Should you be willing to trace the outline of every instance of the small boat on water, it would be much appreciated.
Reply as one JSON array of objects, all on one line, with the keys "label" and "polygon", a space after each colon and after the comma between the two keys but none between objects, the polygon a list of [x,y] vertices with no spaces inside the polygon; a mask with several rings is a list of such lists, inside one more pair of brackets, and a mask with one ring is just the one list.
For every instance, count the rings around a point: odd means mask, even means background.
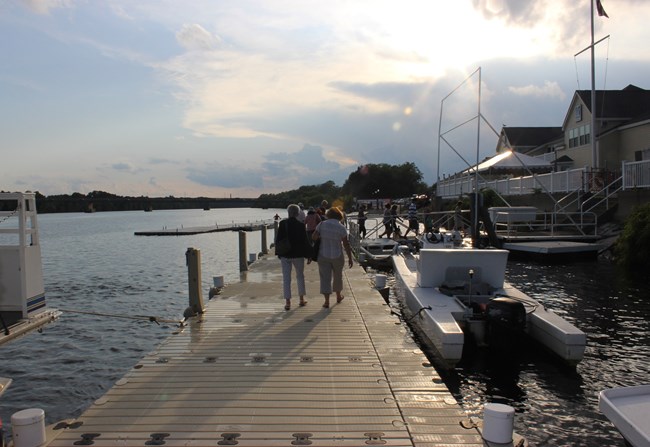
[{"label": "small boat on water", "polygon": [[381,269],[390,268],[392,264],[391,257],[399,243],[391,238],[369,238],[367,239],[362,239],[359,243],[359,260],[362,265],[371,267],[377,269]]},{"label": "small boat on water", "polygon": [[449,366],[455,365],[462,357],[466,341],[470,341],[481,347],[486,346],[508,352],[527,340],[534,340],[570,364],[577,364],[583,357],[586,344],[586,335],[575,326],[505,281],[505,274],[508,250],[488,248],[475,248],[452,241],[452,234],[448,233],[436,238],[429,235],[422,239],[422,247],[416,254],[402,246],[392,257],[396,294],[403,303],[405,316],[431,343],[440,358]]},{"label": "small boat on water", "polygon": [[625,439],[627,444],[635,447],[650,446],[650,420],[648,415],[650,414],[650,384],[644,385],[613,388],[604,390],[599,393],[599,409],[612,423],[618,430]]}]

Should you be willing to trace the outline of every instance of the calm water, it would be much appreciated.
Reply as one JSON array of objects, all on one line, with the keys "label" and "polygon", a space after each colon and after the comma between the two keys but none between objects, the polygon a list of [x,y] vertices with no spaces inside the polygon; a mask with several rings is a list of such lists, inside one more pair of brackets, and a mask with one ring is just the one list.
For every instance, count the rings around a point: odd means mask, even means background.
[{"label": "calm water", "polygon": [[[217,209],[208,211],[188,210],[51,215],[39,216],[46,293],[50,307],[68,310],[59,321],[46,327],[42,334],[35,333],[0,348],[0,376],[13,377],[14,383],[0,400],[0,416],[6,425],[15,411],[32,407],[44,408],[48,423],[78,416],[96,399],[102,395],[139,360],[172,332],[173,327],[137,320],[72,313],[77,310],[126,316],[147,315],[179,319],[187,305],[187,275],[185,252],[189,246],[201,249],[204,299],[214,276],[223,274],[226,284],[239,281],[237,233],[228,232],[178,237],[135,237],[133,232],[166,228],[201,226],[268,219],[281,210]],[[536,445],[597,446],[623,446],[622,438],[598,410],[597,395],[602,388],[650,382],[650,347],[649,338],[650,292],[640,285],[623,282],[608,262],[591,262],[567,265],[510,263],[508,277],[514,284],[573,322],[589,335],[586,358],[573,370],[536,351],[522,353],[519,358],[497,361],[481,353],[444,375],[447,384],[469,414],[480,415],[485,402],[506,403],[516,408],[516,430]],[[258,252],[262,249],[258,232],[248,234],[248,252]]]}]

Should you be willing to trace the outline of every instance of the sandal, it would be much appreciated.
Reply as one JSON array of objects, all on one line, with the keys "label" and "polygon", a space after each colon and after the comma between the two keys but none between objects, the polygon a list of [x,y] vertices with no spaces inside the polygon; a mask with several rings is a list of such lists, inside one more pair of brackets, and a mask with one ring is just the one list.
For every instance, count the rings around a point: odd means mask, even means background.
[{"label": "sandal", "polygon": [[337,297],[336,302],[339,303],[346,297],[342,296],[340,297],[341,298]]},{"label": "sandal", "polygon": [[329,308],[329,302],[325,302],[322,307],[325,308]]},{"label": "sandal", "polygon": [[286,305],[284,307],[285,310],[287,311],[291,309],[291,305],[290,301],[287,301]]},{"label": "sandal", "polygon": [[302,300],[299,302],[299,306],[303,307],[304,306],[308,303],[307,302],[306,300]]}]

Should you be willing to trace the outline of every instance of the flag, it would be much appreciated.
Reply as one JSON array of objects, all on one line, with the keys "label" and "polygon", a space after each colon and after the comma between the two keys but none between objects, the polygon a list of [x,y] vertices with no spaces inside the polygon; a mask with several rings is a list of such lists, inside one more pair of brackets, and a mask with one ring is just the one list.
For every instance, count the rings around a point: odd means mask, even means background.
[{"label": "flag", "polygon": [[596,0],[596,5],[597,11],[599,16],[604,16],[608,18],[610,18],[609,17],[603,7],[600,0]]}]

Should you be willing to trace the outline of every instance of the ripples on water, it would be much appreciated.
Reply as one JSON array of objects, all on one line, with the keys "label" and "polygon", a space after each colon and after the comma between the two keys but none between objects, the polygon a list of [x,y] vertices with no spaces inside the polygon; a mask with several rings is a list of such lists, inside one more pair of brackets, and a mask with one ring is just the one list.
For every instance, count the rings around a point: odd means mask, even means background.
[{"label": "ripples on water", "polygon": [[[577,325],[589,335],[585,359],[573,370],[538,350],[525,350],[517,358],[499,359],[480,351],[443,375],[449,388],[470,415],[480,416],[485,402],[504,402],[516,408],[515,429],[537,446],[623,446],[622,438],[598,410],[598,392],[609,387],[649,383],[650,353],[647,318],[650,313],[650,292],[645,285],[626,282],[607,261],[561,265],[509,262],[508,277],[513,284]],[[211,225],[215,223],[245,222],[271,218],[278,210],[239,209],[202,211],[198,210],[49,215],[39,216],[46,293],[50,307],[125,315],[152,315],[180,320],[188,300],[185,252],[189,246],[201,249],[204,299],[215,275],[223,275],[226,284],[239,281],[237,234],[230,232],[178,237],[134,237],[134,231]],[[0,416],[7,425],[13,412],[30,407],[44,408],[48,423],[79,416],[92,402],[101,396],[137,362],[171,334],[173,325],[66,312],[59,321],[46,327],[42,334],[34,333],[0,348],[0,375],[14,378],[14,383],[0,400]],[[248,253],[260,252],[260,237],[258,232],[248,234]]]}]

